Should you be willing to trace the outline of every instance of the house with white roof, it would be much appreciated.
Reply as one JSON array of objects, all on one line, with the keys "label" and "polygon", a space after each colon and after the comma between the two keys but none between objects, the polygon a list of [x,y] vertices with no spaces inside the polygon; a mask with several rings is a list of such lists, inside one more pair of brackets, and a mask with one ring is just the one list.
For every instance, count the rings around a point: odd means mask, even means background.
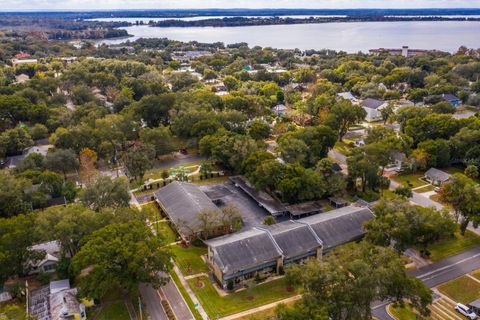
[{"label": "house with white roof", "polygon": [[367,113],[365,120],[369,122],[381,121],[382,120],[382,116],[381,111],[382,109],[388,106],[388,103],[384,101],[370,98],[366,98],[362,103],[362,107]]},{"label": "house with white roof", "polygon": [[61,251],[62,251],[60,242],[58,240],[52,241],[37,244],[30,247],[30,250],[46,253],[43,259],[37,262],[29,262],[31,270],[29,274],[47,273],[51,273],[55,272],[59,261],[61,256]]}]

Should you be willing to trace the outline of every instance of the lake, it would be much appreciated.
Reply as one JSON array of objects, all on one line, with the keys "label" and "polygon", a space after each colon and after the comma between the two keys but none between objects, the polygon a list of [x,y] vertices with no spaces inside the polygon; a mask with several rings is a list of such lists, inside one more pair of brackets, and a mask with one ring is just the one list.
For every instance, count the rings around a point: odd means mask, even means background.
[{"label": "lake", "polygon": [[245,42],[252,46],[272,47],[286,49],[327,49],[341,50],[351,53],[361,51],[366,52],[373,48],[398,48],[404,45],[418,49],[438,50],[454,52],[462,45],[472,48],[480,48],[480,22],[464,21],[435,21],[425,22],[417,21],[411,22],[404,21],[400,22],[356,22],[312,24],[229,27],[179,27],[163,28],[144,26],[134,26],[123,28],[134,37],[126,39],[111,39],[98,42],[108,44],[119,44],[129,40],[133,41],[142,38],[167,38],[186,42],[195,41],[206,43],[221,42],[228,44]]}]

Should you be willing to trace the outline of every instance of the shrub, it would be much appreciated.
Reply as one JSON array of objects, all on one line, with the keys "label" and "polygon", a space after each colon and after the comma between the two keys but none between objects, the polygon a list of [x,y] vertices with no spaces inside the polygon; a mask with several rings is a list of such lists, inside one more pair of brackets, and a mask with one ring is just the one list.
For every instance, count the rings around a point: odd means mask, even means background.
[{"label": "shrub", "polygon": [[229,291],[233,290],[234,286],[234,283],[232,279],[231,279],[227,281],[227,288]]},{"label": "shrub", "polygon": [[36,277],[37,281],[39,281],[41,285],[45,285],[49,283],[50,281],[50,275],[44,272],[40,272]]},{"label": "shrub", "polygon": [[276,223],[276,221],[274,217],[272,216],[266,216],[264,219],[263,224],[268,225],[272,225]]}]

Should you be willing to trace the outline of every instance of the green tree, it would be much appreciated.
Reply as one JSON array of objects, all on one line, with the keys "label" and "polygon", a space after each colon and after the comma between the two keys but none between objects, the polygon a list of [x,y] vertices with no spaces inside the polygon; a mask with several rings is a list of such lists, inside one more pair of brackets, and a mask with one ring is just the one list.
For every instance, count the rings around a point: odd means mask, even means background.
[{"label": "green tree", "polygon": [[478,178],[479,174],[479,172],[478,167],[477,167],[474,165],[470,165],[468,166],[467,166],[464,172],[467,177],[474,179]]},{"label": "green tree", "polygon": [[147,123],[150,128],[157,127],[161,124],[168,125],[169,123],[169,112],[172,108],[175,102],[176,97],[175,94],[169,93],[165,93],[157,96],[145,96],[140,100],[135,108],[138,115]]},{"label": "green tree", "polygon": [[129,204],[130,196],[128,192],[128,183],[121,179],[117,179],[113,180],[109,177],[104,177],[102,176],[97,178],[94,182],[88,185],[83,191],[80,196],[80,201],[87,207],[93,210],[98,211],[103,208],[110,207],[110,208],[127,207]]},{"label": "green tree", "polygon": [[400,253],[411,247],[418,247],[424,253],[428,255],[428,247],[436,242],[447,238],[452,237],[457,227],[454,221],[447,211],[438,211],[431,208],[425,208],[410,204],[406,199],[395,199],[393,200],[382,200],[373,209],[375,215],[375,219],[366,223],[365,227],[367,231],[367,240],[375,244],[388,247],[393,244],[395,249]]},{"label": "green tree", "polygon": [[32,216],[23,215],[19,215],[11,218],[0,218],[0,283],[4,283],[9,278],[16,275],[22,276],[28,273],[28,262],[40,261],[45,256],[41,253],[30,250],[29,247],[34,244],[36,240],[34,234],[34,220]]},{"label": "green tree", "polygon": [[366,112],[361,106],[353,105],[350,101],[345,99],[340,99],[331,109],[326,123],[338,131],[338,140],[342,141],[350,126],[358,123],[364,120],[366,116]]},{"label": "green tree", "polygon": [[30,133],[31,137],[35,140],[43,139],[48,137],[48,129],[45,125],[38,123],[37,123],[30,129]]},{"label": "green tree", "polygon": [[153,161],[155,158],[155,152],[154,148],[149,145],[137,145],[132,147],[125,152],[122,157],[122,161],[128,171],[128,174],[135,179],[143,177],[146,171],[152,167]]},{"label": "green tree", "polygon": [[24,179],[16,178],[7,171],[5,170],[0,170],[0,217],[9,217],[14,216],[21,213],[27,213],[30,209],[30,205],[27,201],[24,193],[24,189],[28,186],[28,182]]},{"label": "green tree", "polygon": [[155,149],[155,153],[156,157],[170,153],[175,150],[174,141],[173,143],[173,138],[168,128],[164,127],[160,127],[156,128],[145,128],[140,131],[140,137],[141,141],[154,147]]},{"label": "green tree", "polygon": [[431,291],[423,285],[420,280],[406,275],[403,261],[393,249],[373,246],[364,242],[359,244],[355,243],[337,248],[320,261],[312,259],[305,266],[295,265],[287,270],[287,278],[304,288],[304,295],[301,302],[293,307],[293,319],[312,319],[309,315],[313,310],[320,311],[313,319],[326,319],[321,312],[324,308],[330,318],[338,320],[369,320],[372,316],[371,304],[375,301],[389,300],[395,302],[400,302],[407,298],[422,315],[429,315],[428,305],[432,302]]},{"label": "green tree", "polygon": [[335,145],[337,138],[337,134],[330,127],[324,126],[319,126],[315,127],[307,127],[291,132],[289,132],[278,138],[279,146],[284,139],[294,138],[303,141],[308,148],[303,164],[308,167],[312,167],[316,165],[318,161],[326,157],[330,149]]},{"label": "green tree", "polygon": [[22,153],[23,150],[32,146],[34,143],[31,137],[26,130],[20,128],[11,129],[7,130],[0,134],[0,156],[9,155],[14,155]]},{"label": "green tree", "polygon": [[462,217],[460,228],[462,235],[464,235],[468,225],[471,221],[476,227],[480,221],[480,193],[476,187],[472,184],[470,179],[460,174],[454,174],[447,183],[443,185],[440,191],[440,196],[442,200],[450,204],[453,208],[455,212],[455,215],[457,222],[460,216]]},{"label": "green tree", "polygon": [[270,126],[266,123],[262,121],[256,120],[250,126],[248,130],[248,133],[253,139],[258,140],[262,140],[267,138],[270,136],[271,132]]},{"label": "green tree", "polygon": [[50,170],[63,173],[64,178],[66,181],[66,174],[74,170],[77,170],[79,166],[79,162],[76,154],[72,150],[68,149],[59,149],[48,153],[46,157],[46,167]]},{"label": "green tree", "polygon": [[153,235],[150,229],[142,222],[135,221],[130,223],[113,224],[96,231],[90,236],[86,240],[80,251],[73,257],[72,268],[77,273],[89,267],[88,273],[79,279],[79,288],[82,296],[100,299],[110,290],[119,288],[127,294],[137,289],[140,283],[151,283],[156,289],[168,282],[168,278],[158,276],[158,272],[167,272],[171,267],[171,254],[165,248],[161,239]]}]

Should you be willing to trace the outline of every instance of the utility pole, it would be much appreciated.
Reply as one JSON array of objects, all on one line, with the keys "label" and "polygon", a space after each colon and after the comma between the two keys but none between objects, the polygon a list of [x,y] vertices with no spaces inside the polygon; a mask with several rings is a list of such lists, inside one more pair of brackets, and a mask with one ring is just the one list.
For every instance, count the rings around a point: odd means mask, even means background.
[{"label": "utility pole", "polygon": [[143,320],[142,303],[141,302],[140,296],[138,296],[139,311],[140,315],[140,320]]}]

